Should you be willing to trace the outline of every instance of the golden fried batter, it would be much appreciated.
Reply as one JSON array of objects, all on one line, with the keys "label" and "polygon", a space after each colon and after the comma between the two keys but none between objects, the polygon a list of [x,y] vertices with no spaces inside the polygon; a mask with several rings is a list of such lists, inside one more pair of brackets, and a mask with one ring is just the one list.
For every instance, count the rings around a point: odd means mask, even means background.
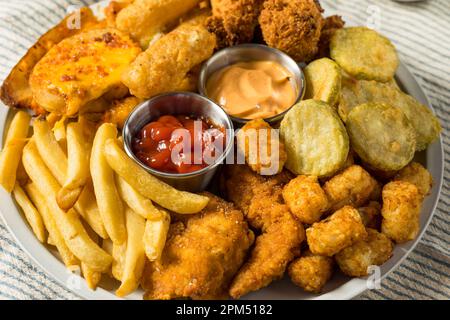
[{"label": "golden fried batter", "polygon": [[264,0],[211,0],[213,16],[207,20],[207,26],[208,30],[217,36],[218,44],[219,49],[240,44],[251,42],[253,38],[255,29],[258,23],[258,18]]},{"label": "golden fried batter", "polygon": [[244,213],[252,227],[259,229],[263,232],[257,239],[253,250],[248,261],[243,266],[233,281],[230,290],[230,295],[234,298],[238,298],[250,292],[255,291],[268,285],[273,281],[282,277],[289,262],[293,260],[299,253],[300,245],[305,237],[303,226],[295,220],[282,200],[282,186],[290,179],[289,174],[283,173],[269,178],[265,178],[253,172],[246,166],[227,166],[226,177],[226,185],[228,196]]},{"label": "golden fried batter", "polygon": [[429,171],[420,164],[416,162],[413,162],[404,168],[395,176],[394,180],[401,181],[405,181],[410,182],[416,186],[421,194],[425,196],[429,194],[433,184],[433,179]]},{"label": "golden fried batter", "polygon": [[393,181],[384,186],[382,194],[383,201],[382,214],[382,232],[397,243],[403,243],[414,239],[419,232],[420,227],[419,220],[423,197],[416,186],[410,182],[402,181]]},{"label": "golden fried batter", "polygon": [[319,183],[317,177],[309,176],[299,176],[291,181],[283,188],[283,197],[285,202],[288,206],[293,215],[297,217],[297,219],[303,223],[310,224],[319,221],[323,213],[327,212],[328,206],[328,200],[326,195]]},{"label": "golden fried batter", "polygon": [[269,46],[274,47],[285,52],[298,62],[307,62],[313,59],[318,51],[318,45],[324,21],[321,7],[313,0],[265,0],[259,19],[264,39]]},{"label": "golden fried batter", "polygon": [[[239,150],[245,157],[246,162],[253,171],[263,175],[274,175],[281,172],[287,159],[287,156],[284,144],[279,137],[273,135],[272,128],[268,123],[261,119],[256,119],[246,123],[237,134],[237,143]],[[265,139],[267,144],[263,145],[259,143]],[[278,146],[277,150],[272,150],[272,148],[276,148]]]},{"label": "golden fried batter", "polygon": [[201,212],[188,218],[183,222],[178,222],[171,225],[165,248],[160,261],[153,263],[148,263],[143,279],[143,286],[146,291],[145,299],[172,299],[176,298],[211,299],[226,298],[229,285],[233,277],[244,261],[247,251],[252,244],[254,239],[253,233],[249,229],[241,212],[232,205],[217,197],[207,194],[210,200],[206,208]]},{"label": "golden fried batter", "polygon": [[313,254],[308,249],[302,256],[291,263],[288,268],[288,273],[293,283],[308,292],[316,293],[320,293],[325,285],[331,277],[333,273],[334,262],[332,258]]},{"label": "golden fried batter", "polygon": [[103,121],[107,123],[112,123],[116,124],[119,128],[123,128],[125,122],[129,115],[142,100],[138,98],[134,97],[128,97],[121,100],[117,100],[113,102],[113,106],[103,114]]},{"label": "golden fried batter", "polygon": [[307,241],[310,249],[314,254],[328,256],[332,256],[348,246],[350,246],[357,241],[367,239],[367,233],[357,210],[350,206],[345,206],[326,219],[316,223],[306,230]]},{"label": "golden fried batter", "polygon": [[368,238],[365,240],[359,241],[351,246],[344,249],[336,255],[336,261],[341,270],[346,274],[353,277],[362,277],[368,275],[368,268],[373,265],[381,266],[381,265],[391,258],[393,251],[393,243],[387,236],[373,229],[367,228]]},{"label": "golden fried batter", "polygon": [[372,192],[377,191],[378,186],[378,182],[366,171],[361,166],[353,165],[342,172],[325,183],[324,188],[330,202],[332,211],[335,211],[347,205],[351,205],[357,207],[364,205],[370,198],[374,196]]}]

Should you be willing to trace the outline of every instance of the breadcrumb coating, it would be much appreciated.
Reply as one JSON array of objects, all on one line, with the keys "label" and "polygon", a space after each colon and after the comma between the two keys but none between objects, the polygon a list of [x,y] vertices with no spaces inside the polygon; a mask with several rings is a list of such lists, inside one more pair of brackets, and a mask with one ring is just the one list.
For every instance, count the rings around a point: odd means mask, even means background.
[{"label": "breadcrumb coating", "polygon": [[344,249],[337,254],[335,258],[338,265],[342,272],[353,277],[362,277],[368,275],[368,268],[375,265],[380,266],[392,257],[393,250],[394,246],[391,240],[385,235],[373,229],[369,228],[367,229],[368,237],[366,240],[359,241],[351,246]]},{"label": "breadcrumb coating", "polygon": [[357,241],[367,239],[367,233],[357,210],[350,206],[346,206],[326,219],[316,223],[306,230],[307,240],[310,249],[312,253],[331,257],[343,249],[351,245]]},{"label": "breadcrumb coating", "polygon": [[328,206],[328,200],[326,195],[319,183],[317,177],[309,176],[299,176],[291,181],[283,188],[283,197],[292,214],[297,217],[297,219],[303,223],[310,224],[319,221],[323,213],[327,212]]},{"label": "breadcrumb coating", "polygon": [[324,21],[321,7],[313,0],[265,0],[259,20],[265,42],[270,46],[285,52],[298,62],[309,62],[314,58],[318,51],[318,45]]},{"label": "breadcrumb coating", "polygon": [[415,239],[419,232],[420,226],[420,214],[423,198],[418,189],[414,184],[404,181],[393,181],[384,186],[382,194],[383,199],[382,216],[382,232],[397,243],[403,243]]},{"label": "breadcrumb coating", "polygon": [[334,262],[332,258],[324,256],[314,255],[310,251],[306,251],[302,256],[291,263],[288,268],[288,273],[293,283],[308,292],[316,293],[320,293],[325,285],[332,276],[333,272]]}]

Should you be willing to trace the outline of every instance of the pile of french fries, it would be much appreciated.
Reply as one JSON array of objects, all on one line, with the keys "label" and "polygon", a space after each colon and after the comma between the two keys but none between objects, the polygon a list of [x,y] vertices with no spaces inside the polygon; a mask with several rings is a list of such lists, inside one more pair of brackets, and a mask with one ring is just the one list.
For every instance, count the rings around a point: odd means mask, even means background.
[{"label": "pile of french fries", "polygon": [[[77,120],[60,119],[50,114],[47,118],[32,119],[25,111],[18,111],[11,122],[3,149],[0,154],[0,185],[8,192],[12,192],[32,230],[40,242],[56,247],[65,265],[72,270],[77,269],[81,271],[90,288],[95,289],[105,273],[122,282],[116,293],[121,298],[138,289],[146,260],[155,261],[161,257],[170,223],[170,211],[182,214],[192,214],[201,211],[208,203],[207,197],[177,190],[153,177],[125,154],[115,125],[108,123],[97,125],[80,116]],[[29,137],[31,121],[34,134]]]}]

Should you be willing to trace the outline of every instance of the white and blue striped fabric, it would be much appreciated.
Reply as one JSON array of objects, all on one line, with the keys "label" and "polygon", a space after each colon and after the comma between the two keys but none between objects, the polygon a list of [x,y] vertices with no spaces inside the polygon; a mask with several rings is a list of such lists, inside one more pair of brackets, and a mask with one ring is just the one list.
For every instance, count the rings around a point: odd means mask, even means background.
[{"label": "white and blue striped fabric", "polygon": [[[362,299],[450,299],[450,174],[450,0],[432,0],[409,3],[402,3],[389,0],[321,0],[327,15],[338,13],[353,24],[364,25],[376,28],[393,40],[405,62],[429,97],[443,126],[442,136],[445,147],[446,164],[443,190],[436,214],[422,241],[404,263],[382,282],[382,290],[367,291],[357,298]],[[0,83],[4,80],[11,69],[38,37],[60,21],[70,5],[90,5],[96,1],[90,0],[0,0]],[[0,220],[0,299],[78,299],[78,297],[54,281],[23,252]]]}]

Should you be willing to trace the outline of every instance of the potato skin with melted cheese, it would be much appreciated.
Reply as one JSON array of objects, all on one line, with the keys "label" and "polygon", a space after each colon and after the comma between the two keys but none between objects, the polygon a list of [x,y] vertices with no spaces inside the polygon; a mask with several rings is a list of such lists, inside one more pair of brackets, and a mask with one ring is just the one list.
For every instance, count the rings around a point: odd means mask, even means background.
[{"label": "potato skin with melted cheese", "polygon": [[68,116],[73,116],[89,102],[123,86],[120,80],[121,75],[125,69],[137,56],[141,51],[140,47],[131,40],[129,36],[113,28],[105,28],[86,32],[67,38],[51,49],[36,65],[30,77],[30,84],[34,98],[38,105],[50,112]]}]

